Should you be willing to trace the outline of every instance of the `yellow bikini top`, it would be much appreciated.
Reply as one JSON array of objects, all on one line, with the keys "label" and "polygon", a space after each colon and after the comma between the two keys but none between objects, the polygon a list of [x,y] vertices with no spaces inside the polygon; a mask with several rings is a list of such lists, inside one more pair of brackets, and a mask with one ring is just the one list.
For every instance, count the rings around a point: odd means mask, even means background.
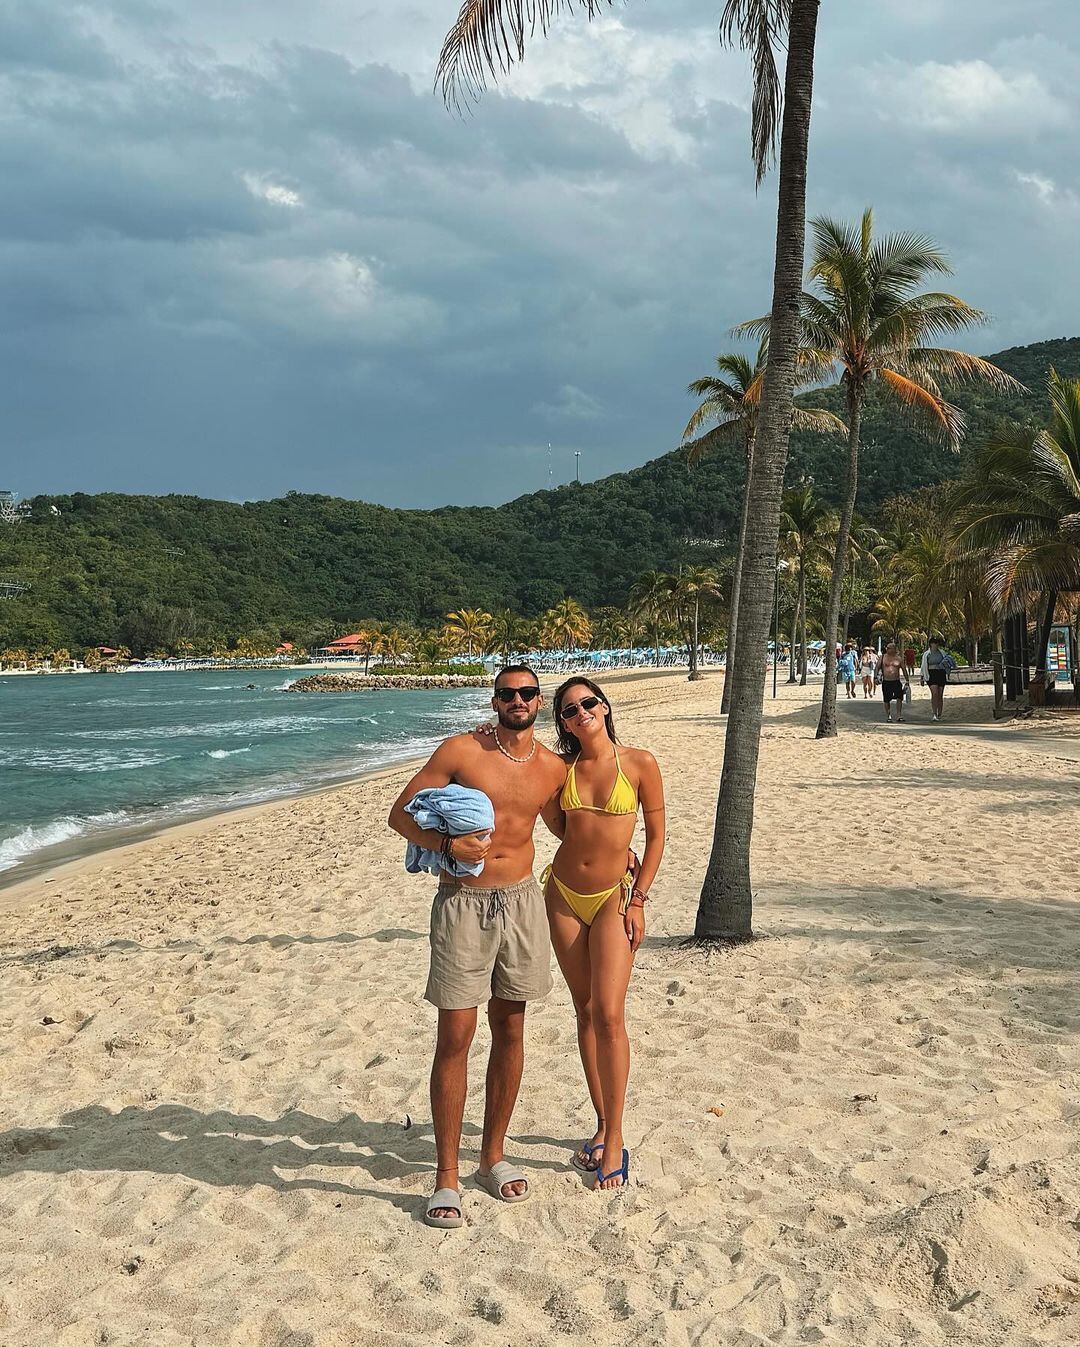
[{"label": "yellow bikini top", "polygon": [[584,805],[581,800],[576,785],[576,771],[577,757],[570,767],[564,787],[560,797],[560,804],[563,810],[569,812],[581,809],[613,815],[637,814],[638,798],[634,787],[622,770],[616,748],[615,755],[617,775],[607,802],[603,807]]}]

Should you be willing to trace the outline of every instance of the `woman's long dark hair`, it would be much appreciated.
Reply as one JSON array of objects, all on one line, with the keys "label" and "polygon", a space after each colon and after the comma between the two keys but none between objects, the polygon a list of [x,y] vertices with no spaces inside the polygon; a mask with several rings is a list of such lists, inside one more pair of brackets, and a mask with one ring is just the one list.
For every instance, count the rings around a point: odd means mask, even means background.
[{"label": "woman's long dark hair", "polygon": [[585,686],[609,708],[605,715],[605,723],[608,735],[613,743],[618,742],[614,727],[613,718],[609,700],[597,683],[586,677],[578,675],[568,679],[560,685],[554,696],[553,709],[557,733],[557,746],[560,753],[567,758],[575,757],[581,750],[580,741],[566,726],[560,715],[561,708],[568,689],[575,686]]}]

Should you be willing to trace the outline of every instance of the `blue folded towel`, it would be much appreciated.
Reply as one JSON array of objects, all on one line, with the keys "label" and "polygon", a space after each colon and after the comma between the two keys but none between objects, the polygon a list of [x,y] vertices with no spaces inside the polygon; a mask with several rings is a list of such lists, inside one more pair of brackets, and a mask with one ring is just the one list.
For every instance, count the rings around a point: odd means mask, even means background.
[{"label": "blue folded towel", "polygon": [[[421,828],[455,836],[478,832],[492,832],[494,828],[494,809],[489,797],[482,791],[454,784],[444,787],[427,788],[418,792],[404,808]],[[439,875],[444,869],[453,876],[478,875],[483,871],[483,862],[465,863],[410,842],[406,850],[405,867],[410,874],[423,871]]]}]

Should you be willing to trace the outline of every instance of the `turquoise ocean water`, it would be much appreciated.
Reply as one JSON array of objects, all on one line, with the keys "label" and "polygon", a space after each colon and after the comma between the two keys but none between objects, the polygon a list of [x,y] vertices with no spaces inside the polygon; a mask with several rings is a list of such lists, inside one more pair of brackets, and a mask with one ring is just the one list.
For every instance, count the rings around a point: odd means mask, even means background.
[{"label": "turquoise ocean water", "polygon": [[34,866],[129,837],[138,828],[152,829],[208,813],[309,790],[428,753],[442,736],[473,725],[491,709],[484,689],[300,694],[282,690],[299,673],[275,669],[233,672],[195,671],[0,678],[0,878],[11,880]]}]

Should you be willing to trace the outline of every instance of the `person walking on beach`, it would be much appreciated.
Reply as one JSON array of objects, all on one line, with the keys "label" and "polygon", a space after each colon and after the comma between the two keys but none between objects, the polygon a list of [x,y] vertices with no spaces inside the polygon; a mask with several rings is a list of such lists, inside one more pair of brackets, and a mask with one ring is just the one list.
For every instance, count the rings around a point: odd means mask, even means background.
[{"label": "person walking on beach", "polygon": [[874,692],[876,661],[871,646],[865,646],[862,652],[860,666],[864,699],[871,698]]},{"label": "person walking on beach", "polygon": [[905,689],[909,681],[904,661],[896,642],[889,642],[881,656],[878,669],[878,675],[886,708],[888,724],[893,722],[893,702],[897,707],[897,723],[904,723],[904,703]]},{"label": "person walking on beach", "polygon": [[955,667],[955,662],[942,648],[942,643],[939,637],[930,637],[928,648],[922,655],[920,685],[924,686],[929,685],[930,689],[933,715],[933,721],[940,721],[943,713],[943,694],[950,670]]},{"label": "person walking on beach", "polygon": [[[564,762],[535,739],[533,725],[543,702],[536,673],[526,665],[508,665],[496,674],[492,706],[498,721],[492,734],[473,732],[448,737],[404,789],[390,812],[389,825],[408,841],[467,865],[483,864],[479,875],[442,876],[431,911],[431,967],[424,997],[438,1008],[438,1031],[430,1087],[437,1160],[434,1195],[428,1202],[424,1221],[439,1228],[456,1228],[463,1224],[459,1171],[459,1150],[467,1091],[467,1058],[476,1029],[478,1007],[485,1002],[491,1033],[483,1133],[477,1182],[495,1197],[512,1203],[530,1196],[526,1175],[504,1158],[505,1137],[522,1078],[525,1004],[545,996],[552,986],[549,936],[543,894],[532,873],[534,857],[533,832],[539,814],[560,837],[563,817],[556,798],[567,777]],[[455,836],[419,827],[406,808],[419,791],[454,784],[484,793],[494,807],[493,831]]]},{"label": "person walking on beach", "polygon": [[838,673],[844,684],[847,698],[853,700],[856,696],[856,680],[858,664],[858,657],[854,642],[849,642],[838,661]]},{"label": "person walking on beach", "polygon": [[904,659],[909,678],[914,675],[916,658],[916,652],[915,648],[909,645],[904,649]]},{"label": "person walking on beach", "polygon": [[[622,1187],[629,1179],[629,1154],[624,1147],[623,1118],[630,1063],[629,1043],[625,1023],[625,1001],[634,958],[645,932],[644,908],[664,851],[665,807],[661,774],[652,753],[618,744],[610,703],[598,685],[585,677],[573,677],[560,685],[553,702],[559,749],[567,770],[559,801],[564,817],[564,839],[543,878],[552,943],[575,1006],[580,1056],[598,1125],[571,1160],[578,1170],[595,1174],[594,1187],[603,1191]],[[639,807],[643,810],[646,839],[640,865],[629,849]]]}]

